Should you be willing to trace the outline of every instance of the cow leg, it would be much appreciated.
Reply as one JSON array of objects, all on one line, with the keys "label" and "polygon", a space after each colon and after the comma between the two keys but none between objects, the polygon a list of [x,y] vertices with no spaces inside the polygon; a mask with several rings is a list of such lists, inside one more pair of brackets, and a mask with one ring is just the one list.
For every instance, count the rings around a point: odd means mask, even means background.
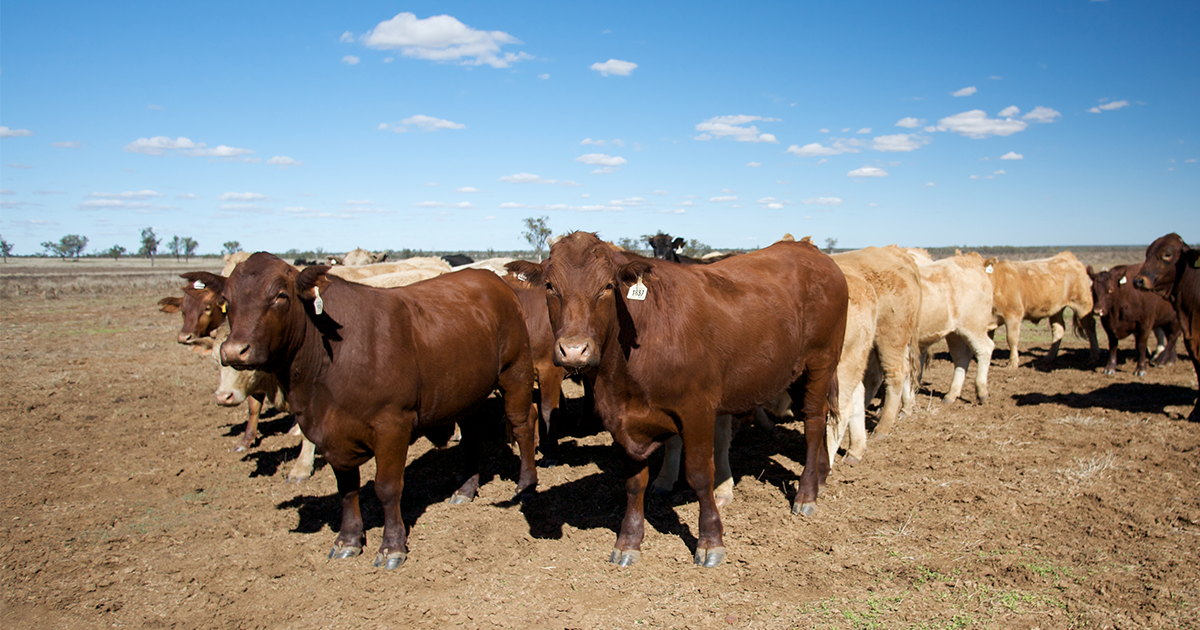
[{"label": "cow leg", "polygon": [[286,478],[286,483],[301,483],[311,478],[315,461],[315,444],[307,439],[306,437],[302,437],[302,446],[300,454],[298,458],[289,472]]},{"label": "cow leg", "polygon": [[[557,465],[559,459],[558,446],[558,433],[560,422],[560,409],[563,373],[560,367],[541,377],[539,384],[539,404],[540,410],[539,421],[539,447],[542,453],[541,466],[548,467]],[[539,371],[540,376],[548,371]]]},{"label": "cow leg", "polygon": [[665,442],[663,448],[663,461],[658,474],[651,486],[651,493],[656,494],[667,494],[671,492],[677,481],[682,459],[683,447],[683,440],[677,433]]},{"label": "cow leg", "polygon": [[1055,361],[1061,345],[1061,341],[1065,334],[1065,329],[1064,312],[1061,311],[1049,317],[1049,321],[1051,326],[1052,336],[1051,344],[1045,360],[1048,366]]},{"label": "cow leg", "polygon": [[1089,364],[1094,364],[1098,362],[1100,353],[1096,328],[1096,319],[1094,313],[1090,313],[1079,320],[1089,342]]},{"label": "cow leg", "polygon": [[947,334],[946,340],[953,363],[955,367],[949,390],[943,400],[947,403],[952,403],[960,397],[967,370],[970,364],[973,354],[966,340],[956,333]]},{"label": "cow leg", "polygon": [[824,484],[830,468],[828,450],[824,443],[826,436],[826,417],[829,411],[829,397],[831,381],[835,376],[835,369],[827,368],[823,370],[808,369],[807,378],[801,379],[790,388],[791,399],[802,401],[803,417],[805,430],[806,452],[805,466],[799,481],[799,487],[792,508],[793,514],[802,514],[810,518],[816,511],[816,500],[820,489]]},{"label": "cow leg", "polygon": [[1137,364],[1135,372],[1135,376],[1145,376],[1148,368],[1148,338],[1152,332],[1146,330],[1139,325],[1135,329],[1135,346],[1137,353]]},{"label": "cow leg", "polygon": [[511,367],[500,374],[499,383],[504,403],[506,416],[519,449],[520,465],[516,495],[521,496],[534,492],[537,485],[537,473],[535,459],[536,441],[539,419],[538,409],[532,402],[532,374],[525,374],[515,367]]},{"label": "cow leg", "polygon": [[[884,380],[884,374],[876,351],[872,350],[869,355],[862,382],[864,389],[864,405],[868,406],[878,391]],[[885,426],[881,421],[876,425],[872,436],[880,438],[886,437],[890,430],[890,426]]]},{"label": "cow leg", "polygon": [[[623,567],[631,566],[641,558],[640,545],[644,537],[644,494],[649,478],[647,462],[634,459],[627,453],[623,454],[626,482],[626,492],[627,506],[615,547],[610,556],[609,561]],[[709,466],[713,465],[709,456]]]},{"label": "cow leg", "polygon": [[[1197,347],[1200,344],[1200,340],[1193,339],[1188,340],[1189,352],[1198,381],[1200,381],[1200,354]],[[1195,406],[1187,419],[1192,422],[1200,422],[1200,398],[1198,398]]]},{"label": "cow leg", "polygon": [[254,443],[257,433],[257,428],[262,409],[265,399],[265,394],[259,393],[247,395],[248,419],[242,438],[234,448],[234,452],[243,452],[249,449]]},{"label": "cow leg", "polygon": [[479,487],[480,463],[483,453],[483,428],[475,418],[469,418],[457,423],[462,430],[462,435],[458,447],[459,457],[461,467],[459,473],[463,481],[459,488],[455,490],[448,502],[453,505],[468,503],[474,500]]},{"label": "cow leg", "polygon": [[1178,339],[1182,333],[1181,328],[1176,326],[1171,328],[1166,331],[1166,338],[1165,349],[1156,356],[1154,362],[1155,366],[1162,366],[1173,365],[1178,359],[1177,351]]},{"label": "cow leg", "polygon": [[715,483],[714,496],[717,508],[723,507],[729,504],[733,499],[734,482],[729,459],[729,450],[731,445],[733,416],[726,414],[716,416],[714,426],[714,448]]},{"label": "cow leg", "polygon": [[[696,493],[698,498],[700,514],[698,539],[694,557],[695,564],[710,568],[715,567],[723,561],[726,555],[723,539],[723,529],[713,491],[715,474],[714,455],[714,440],[701,431],[699,435],[692,433],[685,433],[684,447],[685,473],[689,484]],[[728,429],[730,416],[717,416],[719,424],[722,417],[726,419],[724,423]],[[723,432],[719,429],[715,429],[714,436]]]},{"label": "cow leg", "polygon": [[330,559],[345,559],[359,555],[365,542],[365,537],[359,503],[360,477],[359,466],[346,469],[334,469],[341,505],[342,515],[339,533],[329,554]]},{"label": "cow leg", "polygon": [[1111,327],[1106,323],[1104,329],[1108,338],[1109,348],[1109,357],[1105,367],[1104,373],[1108,375],[1115,374],[1118,363],[1118,355],[1119,339]]},{"label": "cow leg", "polygon": [[[404,483],[404,475],[411,432],[415,419],[415,413],[407,417],[400,417],[398,422],[386,424],[388,430],[376,432],[376,464],[375,493],[382,505],[384,513],[384,529],[380,547],[373,565],[391,571],[403,564],[407,557],[407,534],[401,511],[401,499]],[[474,465],[476,469],[475,482],[478,486],[478,458],[474,458]],[[468,440],[464,432],[464,443]]]},{"label": "cow leg", "polygon": [[899,415],[907,386],[910,372],[906,346],[898,350],[894,349],[880,350],[878,355],[880,364],[884,373],[884,382],[885,388],[884,403],[880,413],[880,419],[876,427],[876,431],[883,434],[888,434]]},{"label": "cow leg", "polygon": [[1005,317],[1005,324],[1007,339],[1010,351],[1010,356],[1009,369],[1016,369],[1019,365],[1019,346],[1020,332],[1022,321],[1019,316],[1012,319]]},{"label": "cow leg", "polygon": [[1156,343],[1156,347],[1150,360],[1150,364],[1156,366],[1160,365],[1157,360],[1165,351],[1166,349],[1165,341],[1166,337],[1165,333],[1161,327],[1155,326],[1152,330]]},{"label": "cow leg", "polygon": [[[867,445],[867,437],[865,427],[865,415],[866,407],[864,383],[858,381],[852,391],[848,404],[841,407],[839,422],[842,426],[848,427],[850,435],[850,441],[844,461],[850,465],[855,465],[861,462]],[[830,455],[831,461],[838,445],[827,446]]]},{"label": "cow leg", "polygon": [[986,404],[989,396],[988,389],[988,376],[991,360],[995,345],[990,337],[979,333],[966,337],[973,350],[977,366],[975,385],[978,405]]}]

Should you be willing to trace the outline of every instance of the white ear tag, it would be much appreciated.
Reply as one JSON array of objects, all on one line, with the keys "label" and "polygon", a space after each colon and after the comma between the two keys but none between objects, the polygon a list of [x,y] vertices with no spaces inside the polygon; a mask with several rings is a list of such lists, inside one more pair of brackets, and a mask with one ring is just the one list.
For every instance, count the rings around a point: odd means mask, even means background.
[{"label": "white ear tag", "polygon": [[314,286],[314,293],[315,297],[313,303],[315,315],[323,315],[324,305],[323,300],[319,293],[319,288]]},{"label": "white ear tag", "polygon": [[627,294],[627,299],[642,301],[645,299],[649,289],[643,284],[641,275],[639,275],[635,284],[631,286]]},{"label": "white ear tag", "polygon": [[1127,278],[1123,276],[1119,281],[1119,285],[1123,285],[1127,283]]},{"label": "white ear tag", "polygon": [[523,282],[527,281],[527,278],[524,273],[518,273],[516,277],[519,281]]},{"label": "white ear tag", "polygon": [[197,290],[202,290],[206,288],[206,285],[200,280],[196,280],[193,284],[193,288]]},{"label": "white ear tag", "polygon": [[993,272],[993,267],[992,265],[988,265],[985,269],[985,273],[992,274]]}]

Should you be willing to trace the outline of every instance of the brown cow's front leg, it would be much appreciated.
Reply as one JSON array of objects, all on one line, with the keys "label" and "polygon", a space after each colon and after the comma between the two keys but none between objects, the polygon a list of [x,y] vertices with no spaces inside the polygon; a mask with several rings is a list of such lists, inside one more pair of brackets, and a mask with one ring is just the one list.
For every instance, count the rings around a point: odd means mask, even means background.
[{"label": "brown cow's front leg", "polygon": [[376,444],[376,463],[377,467],[375,492],[383,507],[384,515],[384,530],[380,547],[375,558],[374,566],[392,570],[404,563],[407,557],[407,543],[406,528],[401,516],[401,499],[404,483],[404,476],[410,431],[403,429],[411,426],[412,420],[407,418],[399,423],[401,430],[378,436]]},{"label": "brown cow's front leg", "polygon": [[649,473],[646,461],[638,461],[626,453],[624,457],[624,465],[626,473],[626,484],[627,506],[616,544],[609,561],[623,567],[631,566],[639,560],[641,555],[640,546],[644,536],[644,493],[649,481]]},{"label": "brown cow's front leg", "polygon": [[257,435],[257,428],[261,414],[265,399],[265,394],[252,394],[247,397],[248,419],[242,438],[234,449],[234,452],[243,452],[249,449],[253,444]]},{"label": "brown cow's front leg", "polygon": [[1135,376],[1145,376],[1148,369],[1148,337],[1152,332],[1139,326],[1135,328],[1135,346],[1137,353],[1137,364],[1135,372]]},{"label": "brown cow's front leg", "polygon": [[694,557],[695,564],[710,568],[714,567],[721,563],[727,555],[723,540],[723,529],[714,495],[714,454],[712,432],[702,430],[699,435],[689,433],[684,441],[685,473],[690,486],[697,494],[700,509],[699,534]]},{"label": "brown cow's front leg", "polygon": [[359,555],[365,542],[365,538],[359,504],[360,477],[359,468],[356,466],[350,469],[339,470],[334,468],[334,473],[337,481],[338,491],[342,504],[342,518],[339,532],[328,558],[345,559]]}]

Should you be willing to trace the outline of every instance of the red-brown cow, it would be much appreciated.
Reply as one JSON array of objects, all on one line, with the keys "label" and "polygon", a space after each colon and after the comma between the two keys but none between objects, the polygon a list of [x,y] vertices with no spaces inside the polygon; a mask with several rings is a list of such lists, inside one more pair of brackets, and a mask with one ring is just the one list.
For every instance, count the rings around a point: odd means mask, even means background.
[{"label": "red-brown cow", "polygon": [[[1178,234],[1171,233],[1156,240],[1149,246],[1140,272],[1133,281],[1137,288],[1152,291],[1170,300],[1174,306],[1185,341],[1186,346],[1199,380],[1200,378],[1200,250],[1191,249]],[[1200,399],[1187,419],[1200,422]]]},{"label": "red-brown cow", "polygon": [[160,310],[167,313],[182,312],[183,324],[177,336],[178,343],[192,346],[199,353],[206,355],[211,353],[213,346],[213,335],[224,321],[223,303],[219,294],[211,289],[200,277],[212,275],[205,272],[189,272],[179,276],[189,281],[183,288],[184,294],[183,298],[174,297],[164,298],[159,301]]},{"label": "red-brown cow", "polygon": [[770,403],[786,389],[804,412],[807,457],[792,512],[813,515],[819,486],[830,468],[825,443],[826,414],[837,406],[837,367],[846,326],[847,284],[836,264],[809,243],[784,242],[710,265],[685,266],[613,250],[590,233],[574,232],[553,245],[546,271],[547,306],[556,337],[555,362],[584,374],[593,384],[596,412],[625,453],[627,508],[610,561],[625,567],[639,560],[644,531],[643,500],[649,477],[646,460],[660,444],[675,433],[683,437],[686,477],[699,498],[700,522],[694,562],[711,568],[726,557],[719,513],[714,498],[714,420],[718,414],[747,412]]},{"label": "red-brown cow", "polygon": [[220,347],[222,364],[270,372],[277,376],[305,436],[315,443],[335,474],[342,503],[342,525],[329,557],[348,558],[360,554],[365,540],[359,505],[359,467],[374,455],[377,468],[375,492],[384,508],[384,533],[374,565],[394,569],[407,559],[407,538],[400,507],[408,445],[422,433],[441,446],[450,438],[456,421],[462,426],[467,479],[450,500],[455,504],[472,500],[478,488],[482,428],[474,412],[497,386],[503,391],[505,411],[521,450],[518,492],[531,491],[536,485],[533,450],[536,409],[532,405],[533,372],[527,335],[518,300],[510,288],[494,273],[471,270],[446,275],[405,287],[379,289],[349,282],[328,274],[326,266],[313,266],[299,271],[272,255],[260,251],[237,267],[230,278],[204,277],[205,282],[219,289],[228,303],[229,337]]},{"label": "red-brown cow", "polygon": [[507,263],[505,267],[509,273],[503,278],[516,293],[521,303],[529,336],[532,360],[539,390],[540,423],[539,428],[539,447],[543,454],[542,465],[547,466],[556,465],[558,456],[557,446],[562,385],[566,370],[553,362],[554,335],[550,322],[545,297],[545,282],[543,265],[528,261],[518,260]]},{"label": "red-brown cow", "polygon": [[[1114,374],[1117,368],[1119,340],[1134,334],[1138,358],[1135,372],[1136,376],[1145,376],[1148,366],[1148,337],[1153,333],[1157,335],[1165,333],[1166,341],[1162,350],[1153,359],[1154,365],[1170,365],[1177,361],[1176,346],[1180,331],[1176,314],[1170,302],[1157,294],[1137,290],[1131,282],[1140,272],[1141,264],[1115,266],[1111,269],[1097,273],[1089,266],[1087,270],[1092,281],[1093,313],[1099,316],[1109,343],[1109,358],[1104,371],[1108,374]],[[1096,336],[1093,324],[1086,330],[1090,338]]]}]

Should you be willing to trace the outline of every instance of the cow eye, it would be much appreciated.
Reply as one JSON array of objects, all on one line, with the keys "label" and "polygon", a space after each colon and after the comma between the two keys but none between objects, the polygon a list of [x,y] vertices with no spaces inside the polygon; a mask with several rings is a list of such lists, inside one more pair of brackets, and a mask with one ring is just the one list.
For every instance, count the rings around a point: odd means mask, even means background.
[{"label": "cow eye", "polygon": [[547,292],[548,292],[552,294],[557,295],[555,289],[551,283],[547,281],[545,285]]},{"label": "cow eye", "polygon": [[1168,253],[1169,254],[1165,254],[1162,256],[1162,260],[1165,261],[1169,262],[1171,260],[1172,256],[1172,255]]},{"label": "cow eye", "polygon": [[604,290],[606,291],[610,291],[614,289],[614,285],[611,283],[609,283],[605,286]]}]

